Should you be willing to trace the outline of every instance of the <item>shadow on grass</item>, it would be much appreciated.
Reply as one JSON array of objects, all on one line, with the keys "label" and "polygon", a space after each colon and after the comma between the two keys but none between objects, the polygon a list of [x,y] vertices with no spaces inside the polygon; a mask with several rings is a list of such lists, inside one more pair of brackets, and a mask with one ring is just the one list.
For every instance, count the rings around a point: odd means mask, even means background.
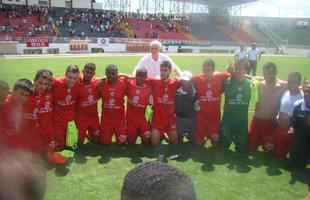
[{"label": "shadow on grass", "polygon": [[297,181],[302,183],[307,184],[309,193],[310,191],[310,169],[308,168],[301,170],[292,170],[291,173],[291,179],[289,183],[294,186]]},{"label": "shadow on grass", "polygon": [[[190,159],[194,161],[202,164],[200,168],[201,171],[209,172],[214,171],[216,165],[227,165],[228,170],[234,170],[239,173],[248,173],[254,168],[259,168],[266,165],[266,173],[270,176],[276,176],[281,175],[280,169],[289,170],[287,166],[287,160],[279,161],[273,156],[267,155],[260,151],[255,152],[248,155],[237,153],[231,150],[224,152],[210,148],[202,147],[204,148],[198,148],[187,142],[176,145],[170,145],[165,142],[157,148],[149,146],[145,146],[141,144],[137,144],[121,146],[114,143],[107,145],[102,145],[97,143],[89,142],[78,148],[75,152],[74,162],[77,164],[87,164],[87,157],[99,157],[98,163],[102,165],[106,164],[116,158],[129,158],[131,163],[136,164],[142,163],[145,158],[149,160],[158,160],[159,155],[163,155],[166,161],[170,156],[177,155],[174,159],[178,162],[186,162]],[[57,166],[55,172],[57,176],[66,176],[69,172],[68,166]]]}]

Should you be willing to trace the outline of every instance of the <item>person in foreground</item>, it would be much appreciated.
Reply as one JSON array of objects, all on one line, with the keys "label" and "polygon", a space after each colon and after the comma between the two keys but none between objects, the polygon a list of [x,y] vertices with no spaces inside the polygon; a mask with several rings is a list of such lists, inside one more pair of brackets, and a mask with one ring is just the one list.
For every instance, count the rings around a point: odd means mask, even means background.
[{"label": "person in foreground", "polygon": [[121,194],[121,200],[163,200],[161,199],[170,200],[196,200],[196,195],[193,183],[188,175],[176,168],[167,164],[157,161],[145,163],[129,171],[124,179]]}]

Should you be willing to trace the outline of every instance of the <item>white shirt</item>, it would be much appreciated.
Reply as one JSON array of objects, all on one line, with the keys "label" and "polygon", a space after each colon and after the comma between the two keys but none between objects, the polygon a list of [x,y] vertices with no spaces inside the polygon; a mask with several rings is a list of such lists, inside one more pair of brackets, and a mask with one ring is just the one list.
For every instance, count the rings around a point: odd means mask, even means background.
[{"label": "white shirt", "polygon": [[240,49],[238,50],[234,53],[234,57],[237,57],[237,61],[238,61],[246,57],[246,52],[244,51],[240,51]]},{"label": "white shirt", "polygon": [[287,89],[283,94],[281,98],[280,111],[280,112],[288,114],[291,118],[293,116],[294,108],[294,104],[298,101],[304,98],[301,90],[300,93],[299,93],[295,95],[291,95],[289,91]]},{"label": "white shirt", "polygon": [[256,49],[254,50],[251,48],[247,50],[248,58],[250,61],[256,61],[258,56],[262,53],[260,53],[260,50]]},{"label": "white shirt", "polygon": [[146,55],[138,62],[138,64],[135,69],[134,71],[135,73],[137,69],[146,68],[148,73],[148,77],[153,77],[160,76],[160,64],[164,61],[168,61],[170,62],[172,66],[171,71],[175,71],[180,68],[174,63],[170,57],[164,54],[161,53],[160,52],[157,60],[153,60],[151,53],[150,53]]}]

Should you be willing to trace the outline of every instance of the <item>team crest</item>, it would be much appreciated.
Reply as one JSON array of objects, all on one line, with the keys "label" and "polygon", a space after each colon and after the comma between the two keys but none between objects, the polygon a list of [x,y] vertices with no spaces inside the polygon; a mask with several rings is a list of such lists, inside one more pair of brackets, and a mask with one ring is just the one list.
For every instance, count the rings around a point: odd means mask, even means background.
[{"label": "team crest", "polygon": [[109,100],[109,104],[112,105],[114,105],[115,101],[113,98]]},{"label": "team crest", "polygon": [[112,98],[115,94],[115,92],[113,91],[112,92],[111,90],[110,95]]},{"label": "team crest", "polygon": [[209,90],[212,86],[212,84],[210,83],[209,84],[208,82],[207,87]]},{"label": "team crest", "polygon": [[168,99],[168,94],[164,94],[163,97],[163,98],[166,102]]},{"label": "team crest", "polygon": [[134,96],[132,101],[134,102],[132,103],[138,103],[139,99],[139,96]]},{"label": "team crest", "polygon": [[71,95],[67,95],[66,98],[65,98],[67,102],[70,102],[72,97]]},{"label": "team crest", "polygon": [[88,97],[88,101],[93,101],[94,97],[93,99],[93,95],[89,95]]}]

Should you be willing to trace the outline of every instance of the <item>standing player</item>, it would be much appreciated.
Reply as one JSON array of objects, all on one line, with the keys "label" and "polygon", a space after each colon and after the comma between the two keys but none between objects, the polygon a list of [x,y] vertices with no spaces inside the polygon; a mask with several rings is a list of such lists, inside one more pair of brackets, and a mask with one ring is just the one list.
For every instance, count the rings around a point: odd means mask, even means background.
[{"label": "standing player", "polygon": [[3,129],[2,131],[4,144],[2,149],[27,149],[31,150],[26,143],[24,142],[28,140],[27,135],[22,128],[24,120],[24,105],[27,101],[29,97],[34,91],[33,85],[30,80],[24,79],[19,79],[14,85],[12,94],[8,95],[5,101],[3,108],[3,113],[0,114],[3,116]]},{"label": "standing player", "polygon": [[244,48],[244,45],[240,45],[240,49],[236,51],[235,50],[234,57],[235,62],[236,62],[242,59],[246,58],[246,52]]},{"label": "standing player", "polygon": [[151,82],[153,91],[154,101],[154,111],[152,128],[151,141],[152,146],[159,146],[161,137],[166,135],[170,144],[178,144],[178,138],[176,126],[175,103],[174,105],[176,94],[176,90],[180,82],[175,79],[169,77],[172,67],[170,61],[163,61],[160,66],[160,73],[161,79],[156,79]]},{"label": "standing player", "polygon": [[253,151],[257,149],[260,144],[266,152],[271,153],[275,153],[275,135],[277,127],[277,119],[278,111],[280,104],[280,98],[282,93],[286,87],[286,82],[282,81],[276,79],[277,72],[277,68],[275,64],[271,62],[265,64],[263,68],[264,81],[260,82],[258,88],[258,102],[256,103],[255,112],[250,125],[248,136],[249,142],[248,140],[249,149]]},{"label": "standing player", "polygon": [[159,41],[155,40],[156,41],[151,42],[150,47],[150,53],[143,57],[138,63],[136,67],[133,72],[133,75],[135,75],[136,70],[140,68],[146,68],[148,73],[148,77],[156,77],[160,75],[160,66],[163,61],[169,61],[171,64],[171,70],[177,74],[179,76],[181,72],[181,71],[178,67],[172,60],[170,57],[162,53],[160,53],[161,49],[161,44]]},{"label": "standing player", "polygon": [[289,74],[287,85],[287,90],[282,94],[280,108],[278,115],[278,123],[275,142],[275,150],[276,156],[280,159],[285,158],[287,153],[291,151],[295,136],[295,134],[291,129],[291,118],[293,114],[295,101],[296,102],[303,99],[303,94],[299,87],[301,83],[301,74],[298,72],[293,72]]},{"label": "standing player", "polygon": [[98,101],[99,95],[97,91],[98,79],[94,78],[96,70],[96,65],[93,63],[87,63],[82,71],[83,77],[79,84],[79,89],[77,97],[76,121],[79,134],[78,145],[83,145],[86,137],[94,141],[98,141],[100,133],[99,121],[98,112]]},{"label": "standing player", "polygon": [[54,79],[53,87],[54,107],[54,121],[55,137],[58,144],[57,149],[62,150],[65,146],[65,140],[68,122],[69,122],[75,119],[75,113],[76,99],[79,89],[78,81],[79,77],[79,70],[78,66],[74,65],[69,65],[66,70],[65,77],[58,79]]},{"label": "standing player", "polygon": [[293,128],[294,128],[296,134],[296,138],[294,143],[293,148],[291,155],[292,163],[295,169],[304,169],[309,162],[310,158],[310,102],[310,82],[305,81],[303,85],[303,89],[304,97],[302,100],[296,102],[294,107],[294,111],[292,119]]},{"label": "standing player", "polygon": [[224,83],[225,100],[223,118],[222,117],[220,140],[220,146],[221,150],[227,151],[229,148],[232,142],[234,142],[236,147],[236,151],[244,154],[247,150],[247,141],[248,119],[248,109],[250,101],[252,94],[252,90],[254,90],[256,86],[249,80],[245,78],[245,75],[249,66],[247,59],[242,59],[235,64],[235,69],[234,76],[227,79]]},{"label": "standing player", "polygon": [[127,85],[126,84],[126,78],[122,77],[118,77],[118,69],[116,65],[111,64],[106,67],[105,72],[107,79],[103,81],[99,89],[100,96],[102,99],[102,103],[101,126],[101,135],[100,142],[103,144],[110,144],[112,141],[112,137],[115,133],[117,144],[122,145],[126,144],[127,139],[125,132],[125,115],[124,98],[126,94]]},{"label": "standing player", "polygon": [[135,79],[129,79],[127,85],[127,98],[128,96],[127,104],[127,108],[126,117],[127,121],[126,132],[129,145],[130,144],[135,144],[138,135],[140,136],[144,145],[149,145],[151,137],[150,126],[149,122],[145,118],[146,109],[148,105],[150,95],[151,95],[152,91],[151,87],[144,82],[147,77],[147,71],[145,68],[141,68],[136,71]]},{"label": "standing player", "polygon": [[198,97],[200,109],[197,114],[196,121],[196,137],[195,141],[197,146],[201,148],[205,144],[207,139],[210,139],[213,147],[217,148],[219,141],[220,122],[221,114],[221,110],[220,106],[221,100],[221,95],[223,91],[223,82],[231,75],[228,73],[215,71],[215,62],[211,59],[207,59],[209,60],[204,61],[202,68],[203,74],[193,77],[193,83],[195,84],[198,91]]},{"label": "standing player", "polygon": [[251,70],[252,72],[252,76],[256,76],[257,63],[260,59],[261,58],[261,54],[260,50],[256,48],[256,43],[252,43],[251,48],[247,50],[247,56],[249,60],[250,66],[247,72],[247,74],[251,74]]}]

